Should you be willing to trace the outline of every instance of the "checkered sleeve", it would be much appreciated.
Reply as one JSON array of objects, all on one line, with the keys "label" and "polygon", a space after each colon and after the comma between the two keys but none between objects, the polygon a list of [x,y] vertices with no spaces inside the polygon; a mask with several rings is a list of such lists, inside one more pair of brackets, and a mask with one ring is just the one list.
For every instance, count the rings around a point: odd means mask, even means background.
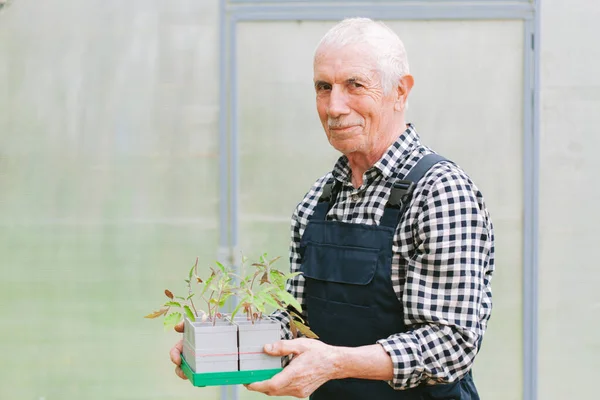
[{"label": "checkered sleeve", "polygon": [[489,315],[490,302],[488,263],[493,254],[493,234],[488,215],[479,192],[467,176],[455,166],[444,163],[433,168],[425,179],[424,189],[416,194],[410,212],[415,212],[416,216],[413,232],[415,250],[407,265],[402,301],[407,331],[378,341],[390,356],[393,362],[394,378],[388,382],[394,389],[406,389],[422,384],[446,383],[458,380],[468,372],[476,355]]}]

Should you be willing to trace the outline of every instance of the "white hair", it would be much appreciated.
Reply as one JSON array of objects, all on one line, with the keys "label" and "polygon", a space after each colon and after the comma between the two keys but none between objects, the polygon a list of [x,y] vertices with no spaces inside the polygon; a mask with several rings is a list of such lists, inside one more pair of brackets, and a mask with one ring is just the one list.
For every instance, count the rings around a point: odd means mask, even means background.
[{"label": "white hair", "polygon": [[328,47],[338,49],[348,45],[368,44],[379,70],[383,90],[386,95],[391,93],[392,89],[396,87],[403,76],[409,73],[409,66],[406,51],[402,42],[395,32],[382,22],[372,20],[368,18],[350,18],[342,21],[329,30],[317,45],[315,52],[315,58],[322,48]]}]

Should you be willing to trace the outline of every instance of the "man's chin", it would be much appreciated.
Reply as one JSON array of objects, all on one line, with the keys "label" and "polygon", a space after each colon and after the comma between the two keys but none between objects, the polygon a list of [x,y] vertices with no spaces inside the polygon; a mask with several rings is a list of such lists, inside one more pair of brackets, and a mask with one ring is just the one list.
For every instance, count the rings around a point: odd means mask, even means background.
[{"label": "man's chin", "polygon": [[341,138],[331,139],[331,137],[329,141],[333,148],[334,148],[338,151],[346,155],[356,152],[360,149],[361,145],[357,141],[350,138],[346,139],[339,139]]}]

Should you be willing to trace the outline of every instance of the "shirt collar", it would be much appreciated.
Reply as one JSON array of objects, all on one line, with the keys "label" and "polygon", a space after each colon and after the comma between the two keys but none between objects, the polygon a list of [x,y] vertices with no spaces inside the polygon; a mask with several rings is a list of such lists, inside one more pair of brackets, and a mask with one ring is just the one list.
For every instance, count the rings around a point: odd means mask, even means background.
[{"label": "shirt collar", "polygon": [[[365,174],[368,182],[373,176],[380,175],[387,179],[393,177],[400,162],[407,158],[414,148],[420,144],[419,137],[413,125],[408,123],[406,130],[391,144],[383,155]],[[351,172],[349,162],[345,155],[339,158],[332,172],[333,177],[337,180],[343,182],[349,182],[351,177]]]}]

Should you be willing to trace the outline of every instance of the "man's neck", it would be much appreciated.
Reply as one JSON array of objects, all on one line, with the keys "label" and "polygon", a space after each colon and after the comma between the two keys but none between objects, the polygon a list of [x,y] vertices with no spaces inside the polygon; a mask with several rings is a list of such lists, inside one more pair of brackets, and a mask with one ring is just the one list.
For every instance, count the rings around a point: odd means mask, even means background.
[{"label": "man's neck", "polygon": [[359,188],[363,183],[364,173],[374,165],[382,156],[385,150],[376,152],[373,152],[367,154],[355,152],[350,154],[347,156],[351,172],[351,179],[352,183],[355,188]]}]

